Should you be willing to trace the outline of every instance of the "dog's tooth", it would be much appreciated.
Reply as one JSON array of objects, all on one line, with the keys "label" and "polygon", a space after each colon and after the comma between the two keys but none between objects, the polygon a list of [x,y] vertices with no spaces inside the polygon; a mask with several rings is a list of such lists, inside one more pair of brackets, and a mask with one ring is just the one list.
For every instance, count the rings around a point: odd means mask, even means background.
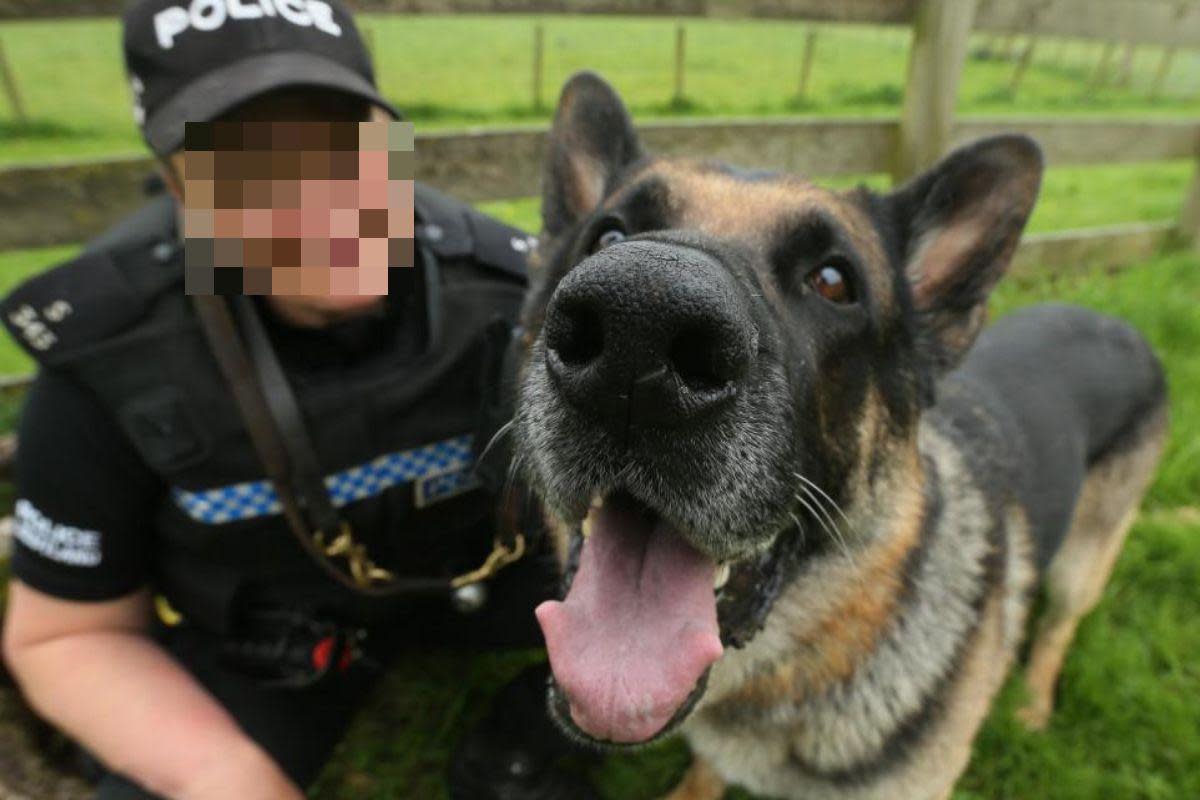
[{"label": "dog's tooth", "polygon": [[590,532],[592,514],[603,506],[604,500],[603,494],[597,493],[590,502],[588,512],[585,516],[581,524],[581,533],[584,539],[589,538],[591,531]]},{"label": "dog's tooth", "polygon": [[723,563],[719,565],[714,577],[714,589],[717,590],[721,589],[727,582],[731,573],[731,569],[729,563]]}]

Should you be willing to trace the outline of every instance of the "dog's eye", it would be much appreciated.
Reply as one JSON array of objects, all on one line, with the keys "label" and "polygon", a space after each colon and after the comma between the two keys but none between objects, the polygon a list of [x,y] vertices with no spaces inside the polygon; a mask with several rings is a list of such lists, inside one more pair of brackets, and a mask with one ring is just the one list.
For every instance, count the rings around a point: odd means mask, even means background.
[{"label": "dog's eye", "polygon": [[851,286],[844,267],[834,262],[827,262],[810,272],[807,279],[808,284],[820,295],[831,302],[839,304],[846,304],[853,303],[855,299]]},{"label": "dog's eye", "polygon": [[591,254],[597,252],[605,248],[624,240],[627,236],[620,228],[609,228],[604,230],[596,237],[590,250]]}]

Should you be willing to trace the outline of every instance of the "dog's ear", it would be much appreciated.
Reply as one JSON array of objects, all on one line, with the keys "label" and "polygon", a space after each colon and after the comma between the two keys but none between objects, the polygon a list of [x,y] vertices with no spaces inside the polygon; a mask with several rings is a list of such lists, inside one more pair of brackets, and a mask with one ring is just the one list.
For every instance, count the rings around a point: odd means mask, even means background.
[{"label": "dog's ear", "polygon": [[614,89],[595,73],[585,71],[574,74],[564,86],[547,143],[543,188],[543,234],[553,237],[594,210],[612,187],[612,182],[622,169],[642,156],[642,150],[626,108]]},{"label": "dog's ear", "polygon": [[1022,231],[1036,200],[1043,170],[1042,151],[1032,139],[1015,134],[988,138],[958,150],[887,198],[900,239],[900,252],[915,307],[929,336],[935,367],[947,370],[959,361],[985,324],[987,296],[1008,267]]}]

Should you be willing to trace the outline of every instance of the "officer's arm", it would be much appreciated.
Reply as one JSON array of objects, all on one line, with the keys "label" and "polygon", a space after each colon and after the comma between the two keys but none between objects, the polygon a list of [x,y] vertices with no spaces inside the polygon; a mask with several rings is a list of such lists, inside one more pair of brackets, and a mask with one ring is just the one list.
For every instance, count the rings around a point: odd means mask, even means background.
[{"label": "officer's arm", "polygon": [[297,798],[302,796],[268,756],[244,734],[229,714],[176,662],[144,634],[150,611],[149,595],[143,590],[115,600],[85,603],[61,600],[16,581],[11,585],[3,641],[4,657],[30,703],[43,715],[86,746],[109,767],[158,794],[172,798]]},{"label": "officer's arm", "polygon": [[68,374],[43,369],[31,389],[20,420],[15,535],[10,593],[3,645],[9,667],[34,707],[118,772],[166,797],[295,797],[299,795],[209,695],[170,656],[145,635],[150,606],[142,587],[150,580],[149,557],[156,545],[150,534],[159,483],[99,401]]}]

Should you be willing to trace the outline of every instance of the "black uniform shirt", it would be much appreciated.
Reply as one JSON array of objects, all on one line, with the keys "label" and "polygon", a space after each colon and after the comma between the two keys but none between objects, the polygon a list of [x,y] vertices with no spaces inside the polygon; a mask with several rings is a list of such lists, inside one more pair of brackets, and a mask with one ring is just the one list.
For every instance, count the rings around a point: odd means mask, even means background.
[{"label": "black uniform shirt", "polygon": [[[37,590],[68,600],[97,601],[122,597],[149,582],[155,510],[168,488],[141,458],[113,416],[87,388],[57,369],[43,368],[28,395],[19,427],[15,545],[11,566],[14,576]],[[388,297],[383,311],[316,329],[289,326],[265,311],[262,315],[282,364],[293,380],[323,380],[336,372],[385,354],[381,350],[398,342],[415,357],[424,345],[424,317],[414,291]],[[411,335],[393,336],[394,325],[405,325]]]}]

